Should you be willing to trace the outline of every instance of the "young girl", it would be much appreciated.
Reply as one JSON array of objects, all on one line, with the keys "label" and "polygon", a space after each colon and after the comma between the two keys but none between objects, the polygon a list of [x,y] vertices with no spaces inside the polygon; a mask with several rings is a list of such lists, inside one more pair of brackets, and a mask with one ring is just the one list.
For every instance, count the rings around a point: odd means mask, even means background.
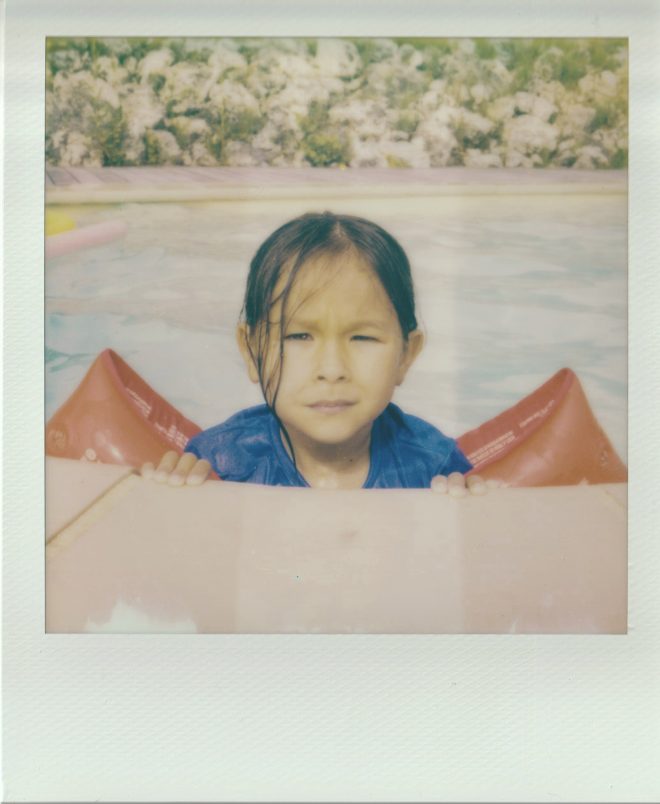
[{"label": "young girl", "polygon": [[183,456],[168,452],[155,470],[152,464],[143,466],[143,475],[173,485],[200,484],[212,469],[224,480],[284,486],[310,486],[316,488],[429,488],[457,495],[485,492],[486,485],[478,476],[464,477],[472,467],[455,442],[423,420],[405,413],[390,400],[423,346],[423,336],[417,326],[412,279],[408,259],[398,242],[379,226],[362,218],[328,213],[303,215],[279,228],[261,245],[251,263],[237,340],[251,380],[260,384],[266,404],[242,411],[191,439]]}]

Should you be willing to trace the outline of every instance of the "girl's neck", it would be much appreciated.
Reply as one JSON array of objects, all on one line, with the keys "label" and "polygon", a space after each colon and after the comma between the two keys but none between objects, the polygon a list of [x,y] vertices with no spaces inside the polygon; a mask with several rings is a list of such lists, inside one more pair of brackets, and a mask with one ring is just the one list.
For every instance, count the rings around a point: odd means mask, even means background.
[{"label": "girl's neck", "polygon": [[[306,439],[290,434],[295,454],[295,465],[299,472],[312,488],[337,489],[353,489],[362,487],[368,475],[370,466],[370,451],[371,427],[368,431],[358,434],[351,443],[339,446],[311,443]],[[285,436],[281,433],[282,441],[289,456],[293,457]]]}]

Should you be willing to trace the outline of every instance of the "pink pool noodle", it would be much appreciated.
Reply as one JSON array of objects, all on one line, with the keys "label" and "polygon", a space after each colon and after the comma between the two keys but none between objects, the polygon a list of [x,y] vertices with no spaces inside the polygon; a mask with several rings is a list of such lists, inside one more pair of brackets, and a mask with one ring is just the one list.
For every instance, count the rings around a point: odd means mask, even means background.
[{"label": "pink pool noodle", "polygon": [[45,237],[45,255],[47,259],[59,256],[75,251],[103,244],[124,237],[128,228],[126,222],[115,220],[91,225]]}]

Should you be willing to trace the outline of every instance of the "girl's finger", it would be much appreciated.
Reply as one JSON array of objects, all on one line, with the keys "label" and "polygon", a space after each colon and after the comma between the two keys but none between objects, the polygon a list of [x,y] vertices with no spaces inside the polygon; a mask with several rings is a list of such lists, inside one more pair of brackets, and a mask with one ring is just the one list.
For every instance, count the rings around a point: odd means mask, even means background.
[{"label": "girl's finger", "polygon": [[169,485],[176,486],[182,486],[186,481],[187,476],[197,460],[195,455],[191,453],[183,453],[178,459],[178,461],[168,480]]},{"label": "girl's finger", "polygon": [[155,471],[154,464],[150,462],[146,462],[148,463],[143,464],[140,471],[141,476],[146,479],[152,479]]},{"label": "girl's finger", "polygon": [[442,475],[433,476],[430,486],[433,491],[437,493],[441,493],[446,494],[448,485],[447,481],[447,477]]},{"label": "girl's finger", "polygon": [[168,451],[162,457],[154,476],[157,482],[167,482],[170,475],[178,463],[179,455],[176,451]]},{"label": "girl's finger", "polygon": [[452,496],[459,497],[464,496],[468,493],[465,484],[465,476],[459,472],[452,472],[448,478],[448,493]]},{"label": "girl's finger", "polygon": [[510,484],[500,479],[488,478],[486,481],[488,488],[509,488]]},{"label": "girl's finger", "polygon": [[186,481],[187,485],[199,485],[205,481],[208,477],[211,469],[211,464],[207,461],[202,459],[197,461],[188,475]]},{"label": "girl's finger", "polygon": [[478,475],[471,475],[467,477],[466,485],[472,495],[483,495],[487,493],[487,486],[482,477]]}]

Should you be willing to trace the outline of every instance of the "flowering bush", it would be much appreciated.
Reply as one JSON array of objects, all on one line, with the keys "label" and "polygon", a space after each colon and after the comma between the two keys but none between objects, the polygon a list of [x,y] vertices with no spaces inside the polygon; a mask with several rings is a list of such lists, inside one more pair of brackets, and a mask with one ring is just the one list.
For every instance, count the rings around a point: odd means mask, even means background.
[{"label": "flowering bush", "polygon": [[627,165],[627,52],[625,40],[349,39],[112,39],[47,39],[46,157],[52,165],[242,165],[428,167],[447,165],[529,167],[619,168]]}]

